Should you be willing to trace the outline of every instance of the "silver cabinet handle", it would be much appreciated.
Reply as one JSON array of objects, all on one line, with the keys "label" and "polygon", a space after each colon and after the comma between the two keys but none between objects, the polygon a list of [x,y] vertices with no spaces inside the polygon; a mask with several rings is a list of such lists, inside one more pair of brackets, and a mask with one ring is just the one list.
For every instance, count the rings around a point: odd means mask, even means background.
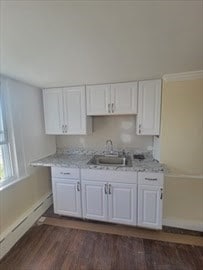
[{"label": "silver cabinet handle", "polygon": [[105,184],[105,194],[108,194],[108,184]]},{"label": "silver cabinet handle", "polygon": [[65,125],[65,133],[67,133],[67,125]]},{"label": "silver cabinet handle", "polygon": [[141,124],[139,124],[139,134],[141,134]]},{"label": "silver cabinet handle", "polygon": [[112,194],[112,186],[113,185],[109,184],[109,194]]},{"label": "silver cabinet handle", "polygon": [[80,182],[77,182],[77,191],[80,191],[81,189]]},{"label": "silver cabinet handle", "polygon": [[62,125],[62,133],[64,133],[65,132],[64,127],[64,125]]},{"label": "silver cabinet handle", "polygon": [[111,104],[112,109],[112,113],[114,113],[114,103]]},{"label": "silver cabinet handle", "polygon": [[163,197],[163,188],[161,188],[160,191],[160,198],[162,201]]},{"label": "silver cabinet handle", "polygon": [[108,104],[108,113],[111,113],[110,104]]},{"label": "silver cabinet handle", "polygon": [[159,179],[155,178],[145,178],[145,180],[150,181],[157,181]]},{"label": "silver cabinet handle", "polygon": [[65,175],[70,175],[70,172],[60,172],[60,174]]}]

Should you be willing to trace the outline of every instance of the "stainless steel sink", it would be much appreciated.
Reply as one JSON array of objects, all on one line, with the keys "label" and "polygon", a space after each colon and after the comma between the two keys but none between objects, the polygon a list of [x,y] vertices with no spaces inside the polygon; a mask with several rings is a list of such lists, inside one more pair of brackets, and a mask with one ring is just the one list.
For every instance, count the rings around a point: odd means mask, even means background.
[{"label": "stainless steel sink", "polygon": [[122,166],[131,167],[132,165],[132,161],[130,156],[110,156],[100,155],[96,155],[86,164],[91,165],[95,165],[112,166]]}]

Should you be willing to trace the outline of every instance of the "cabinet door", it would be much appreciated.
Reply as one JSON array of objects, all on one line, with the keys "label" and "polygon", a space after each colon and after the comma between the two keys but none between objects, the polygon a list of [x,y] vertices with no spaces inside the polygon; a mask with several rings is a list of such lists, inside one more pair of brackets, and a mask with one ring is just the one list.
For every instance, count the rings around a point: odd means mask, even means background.
[{"label": "cabinet door", "polygon": [[138,226],[150,228],[155,229],[161,229],[162,227],[162,188],[158,186],[142,185],[138,185]]},{"label": "cabinet door", "polygon": [[137,200],[136,196],[137,192],[137,186],[138,185],[134,184],[111,183],[109,185],[109,221],[112,222],[119,223],[123,224],[136,225],[137,205]]},{"label": "cabinet door", "polygon": [[137,87],[137,82],[130,82],[128,83],[120,83],[112,84],[111,87],[111,109],[113,114],[137,114],[137,98],[138,94]]},{"label": "cabinet door", "polygon": [[106,85],[95,85],[87,86],[86,91],[87,89],[87,115],[106,115],[111,113],[110,108],[110,85],[104,84]]},{"label": "cabinet door", "polygon": [[82,216],[81,205],[80,181],[65,179],[60,179],[52,178],[53,195],[54,201],[54,212],[58,214],[70,216],[80,217]]},{"label": "cabinet door", "polygon": [[63,94],[64,100],[64,109],[65,129],[65,133],[68,134],[85,134],[86,132],[86,115],[85,94],[85,87],[82,86],[80,87],[64,88]]},{"label": "cabinet door", "polygon": [[150,80],[146,81],[140,81],[139,83],[138,100],[138,107],[137,128],[137,134],[140,135],[159,135],[160,121],[161,96],[161,80]]},{"label": "cabinet door", "polygon": [[62,130],[63,120],[63,104],[62,89],[44,89],[43,92],[44,113],[44,114],[46,135],[47,134],[63,134]]},{"label": "cabinet door", "polygon": [[107,184],[103,182],[91,181],[82,181],[82,192],[83,212],[83,217],[89,219],[100,220],[107,221],[107,195],[108,197],[107,190],[104,189],[107,188]]}]

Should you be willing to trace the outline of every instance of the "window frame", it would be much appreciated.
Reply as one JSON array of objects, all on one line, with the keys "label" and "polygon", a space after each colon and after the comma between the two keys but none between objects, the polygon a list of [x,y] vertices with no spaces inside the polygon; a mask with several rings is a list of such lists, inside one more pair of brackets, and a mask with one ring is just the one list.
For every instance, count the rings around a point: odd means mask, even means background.
[{"label": "window frame", "polygon": [[8,90],[7,87],[6,81],[0,77],[0,94],[1,110],[2,120],[4,128],[4,133],[6,134],[4,143],[0,143],[2,154],[3,163],[5,172],[8,176],[1,180],[0,181],[0,191],[14,183],[18,181],[17,176],[17,170],[16,157],[14,139],[14,134],[12,126],[11,115],[9,108]]}]

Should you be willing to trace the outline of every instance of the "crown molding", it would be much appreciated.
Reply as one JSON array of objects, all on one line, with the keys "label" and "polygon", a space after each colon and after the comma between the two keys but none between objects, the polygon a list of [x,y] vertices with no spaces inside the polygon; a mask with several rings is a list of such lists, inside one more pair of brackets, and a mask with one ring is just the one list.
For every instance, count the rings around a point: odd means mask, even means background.
[{"label": "crown molding", "polygon": [[203,79],[203,70],[198,70],[200,71],[193,71],[181,73],[167,74],[166,74],[162,77],[164,81],[181,81],[188,80]]}]

